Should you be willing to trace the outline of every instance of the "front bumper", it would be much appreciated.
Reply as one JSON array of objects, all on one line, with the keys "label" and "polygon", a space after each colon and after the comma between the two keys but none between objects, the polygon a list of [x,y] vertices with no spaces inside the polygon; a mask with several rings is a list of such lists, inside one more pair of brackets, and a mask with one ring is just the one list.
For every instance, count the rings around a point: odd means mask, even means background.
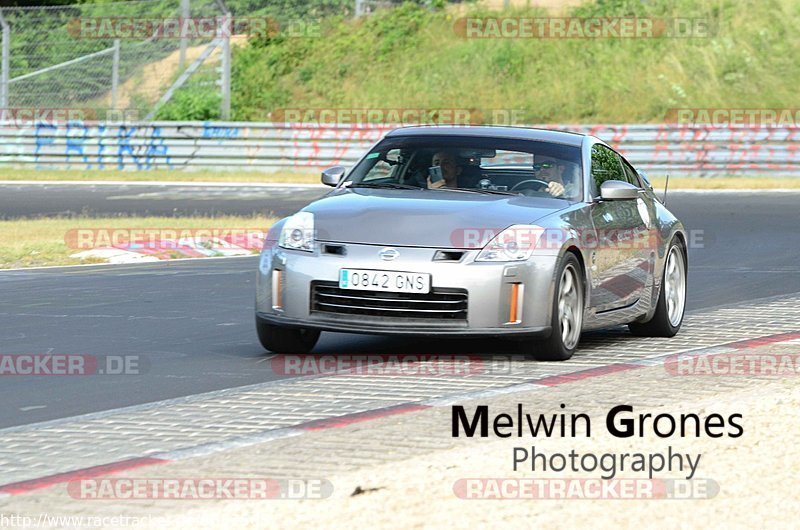
[{"label": "front bumper", "polygon": [[454,337],[469,336],[492,337],[497,336],[526,338],[531,337],[548,337],[551,332],[551,326],[520,328],[458,328],[394,325],[386,323],[382,325],[365,327],[363,323],[342,321],[338,319],[313,319],[303,320],[290,318],[277,314],[260,313],[256,312],[256,318],[262,322],[289,328],[307,328],[335,332],[386,335],[417,336],[443,336]]},{"label": "front bumper", "polygon": [[[272,245],[262,251],[257,279],[256,314],[258,319],[276,325],[355,333],[402,335],[493,336],[547,336],[550,332],[554,273],[558,257],[554,255],[535,256],[525,262],[505,263],[474,262],[478,250],[464,251],[459,261],[434,261],[435,252],[448,249],[396,247],[400,255],[392,261],[382,261],[377,254],[385,247],[372,245],[332,243],[340,253],[327,253],[328,244],[319,241],[313,253],[288,250]],[[341,268],[388,270],[431,274],[432,289],[457,289],[466,291],[467,303],[466,317],[458,320],[431,318],[409,318],[400,311],[391,317],[334,313],[315,310],[312,303],[312,282],[337,282]],[[273,278],[280,278],[280,285],[273,286]]]}]

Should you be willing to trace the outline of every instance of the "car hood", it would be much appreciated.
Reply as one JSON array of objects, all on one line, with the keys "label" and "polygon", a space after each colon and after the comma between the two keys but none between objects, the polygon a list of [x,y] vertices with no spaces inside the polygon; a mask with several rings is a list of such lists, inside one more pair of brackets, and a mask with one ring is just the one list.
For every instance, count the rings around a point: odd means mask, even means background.
[{"label": "car hood", "polygon": [[457,191],[423,190],[339,189],[307,206],[302,211],[314,213],[316,238],[320,241],[398,246],[453,248],[468,248],[464,236],[464,230],[499,231],[513,224],[528,224],[569,206],[568,201],[558,199],[484,194]]}]

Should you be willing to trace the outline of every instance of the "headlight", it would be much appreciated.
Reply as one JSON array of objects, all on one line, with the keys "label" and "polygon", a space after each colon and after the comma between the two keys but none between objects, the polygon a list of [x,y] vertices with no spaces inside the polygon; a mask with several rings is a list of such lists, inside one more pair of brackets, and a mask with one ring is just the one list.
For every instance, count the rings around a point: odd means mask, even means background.
[{"label": "headlight", "polygon": [[308,212],[298,212],[287,219],[283,226],[279,239],[279,246],[284,248],[312,252],[314,245],[314,218],[312,213]]},{"label": "headlight", "polygon": [[544,228],[534,225],[513,225],[496,235],[480,252],[475,261],[488,262],[507,262],[527,260],[531,255],[544,231]]}]

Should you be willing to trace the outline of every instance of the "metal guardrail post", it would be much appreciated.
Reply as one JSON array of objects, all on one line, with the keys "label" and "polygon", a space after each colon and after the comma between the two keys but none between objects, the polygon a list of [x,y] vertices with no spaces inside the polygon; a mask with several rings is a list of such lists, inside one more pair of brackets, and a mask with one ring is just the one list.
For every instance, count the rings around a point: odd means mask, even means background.
[{"label": "metal guardrail post", "polygon": [[221,102],[220,115],[222,120],[228,120],[230,116],[231,92],[231,56],[230,41],[233,29],[232,18],[232,13],[225,4],[224,0],[214,0],[223,16],[223,23],[221,28],[218,28],[217,40],[221,41],[222,50],[221,65],[221,76],[220,80],[221,92]]},{"label": "metal guardrail post", "polygon": [[[180,41],[179,64],[179,70],[183,70],[185,66],[187,46],[188,44],[188,39],[186,35],[185,36],[181,30]],[[186,22],[185,21],[190,18],[190,0],[181,0],[181,28],[185,27]]]},{"label": "metal guardrail post", "polygon": [[0,26],[2,26],[2,55],[0,61],[0,109],[7,110],[9,103],[9,79],[10,57],[10,28],[2,13],[2,9],[0,9]]},{"label": "metal guardrail post", "polygon": [[221,88],[222,92],[221,105],[221,120],[228,120],[230,117],[231,95],[231,52],[230,43],[232,28],[231,14],[228,11],[224,16],[224,21],[221,38],[222,38],[222,67]]},{"label": "metal guardrail post", "polygon": [[355,4],[354,13],[355,17],[359,17],[363,15],[364,11],[363,0],[355,0]]},{"label": "metal guardrail post", "polygon": [[113,46],[114,47],[112,65],[112,73],[111,104],[111,108],[116,110],[118,103],[118,95],[119,73],[120,51],[120,40],[115,38]]}]

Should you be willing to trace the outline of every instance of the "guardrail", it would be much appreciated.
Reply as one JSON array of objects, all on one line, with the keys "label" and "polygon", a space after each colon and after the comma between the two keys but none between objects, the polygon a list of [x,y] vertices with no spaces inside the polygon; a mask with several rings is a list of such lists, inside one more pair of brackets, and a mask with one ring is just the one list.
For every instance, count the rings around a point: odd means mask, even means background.
[{"label": "guardrail", "polygon": [[[279,170],[309,171],[339,164],[347,166],[353,164],[362,153],[395,126],[365,124],[339,125],[280,124],[276,123],[154,122],[119,125],[74,122],[63,124],[44,123],[23,127],[0,125],[0,165],[41,169],[111,169],[134,170],[170,169],[273,172]],[[708,177],[726,175],[743,175],[800,176],[800,127],[742,127],[661,125],[548,125],[544,127],[594,134],[618,149],[635,165],[653,175],[680,175]]]}]

